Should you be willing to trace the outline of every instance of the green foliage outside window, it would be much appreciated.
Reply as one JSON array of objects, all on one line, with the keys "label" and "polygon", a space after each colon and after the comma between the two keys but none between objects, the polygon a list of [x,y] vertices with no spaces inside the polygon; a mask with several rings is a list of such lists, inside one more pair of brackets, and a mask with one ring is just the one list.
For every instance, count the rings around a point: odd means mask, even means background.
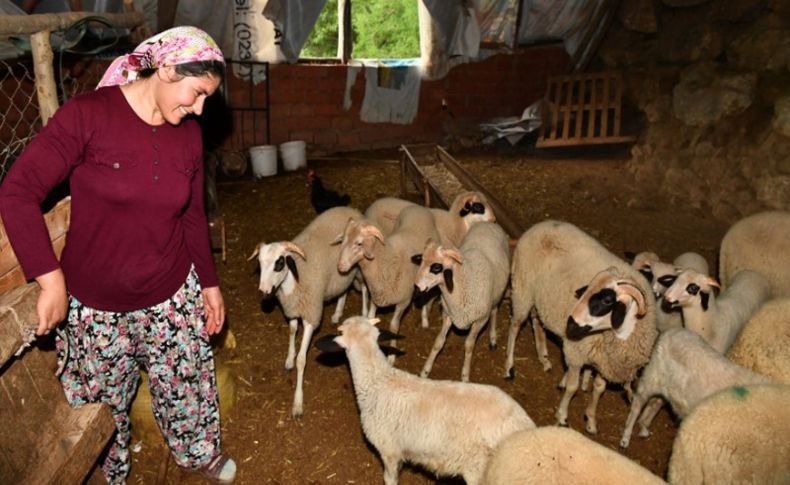
[{"label": "green foliage outside window", "polygon": [[[417,0],[352,0],[352,11],[351,15],[353,34],[353,58],[414,58],[420,56],[419,39],[418,9]],[[337,57],[337,41],[338,31],[337,0],[327,0],[325,7],[301,53],[301,57]]]}]

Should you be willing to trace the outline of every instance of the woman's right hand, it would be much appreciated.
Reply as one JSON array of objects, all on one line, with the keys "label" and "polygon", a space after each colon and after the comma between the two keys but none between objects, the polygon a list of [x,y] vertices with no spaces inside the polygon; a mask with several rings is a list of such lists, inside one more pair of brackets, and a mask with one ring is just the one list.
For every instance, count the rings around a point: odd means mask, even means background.
[{"label": "woman's right hand", "polygon": [[36,332],[36,336],[41,336],[46,334],[64,320],[67,314],[68,306],[68,299],[67,295],[64,275],[61,269],[57,269],[48,273],[38,276],[36,280],[41,288],[41,292],[38,298],[37,305],[38,326]]}]

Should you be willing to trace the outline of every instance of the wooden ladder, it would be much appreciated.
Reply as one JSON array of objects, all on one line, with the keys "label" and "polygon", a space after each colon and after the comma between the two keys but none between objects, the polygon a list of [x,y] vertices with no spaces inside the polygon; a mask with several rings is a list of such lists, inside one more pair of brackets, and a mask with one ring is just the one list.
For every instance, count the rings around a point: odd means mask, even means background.
[{"label": "wooden ladder", "polygon": [[548,80],[543,106],[543,122],[536,147],[548,147],[627,143],[635,141],[635,136],[621,134],[622,76],[619,71],[605,71],[607,72],[565,75],[552,77]]}]

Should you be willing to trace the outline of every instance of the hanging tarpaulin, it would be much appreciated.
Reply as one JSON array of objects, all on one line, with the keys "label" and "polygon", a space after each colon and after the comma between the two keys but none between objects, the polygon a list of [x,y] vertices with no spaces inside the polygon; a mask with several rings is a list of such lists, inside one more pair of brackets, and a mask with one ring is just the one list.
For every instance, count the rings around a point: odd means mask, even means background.
[{"label": "hanging tarpaulin", "polygon": [[310,34],[326,3],[326,0],[270,0],[256,3],[265,3],[263,15],[272,22],[278,37],[276,41],[283,60],[290,63],[294,63],[298,61],[301,50]]},{"label": "hanging tarpaulin", "polygon": [[481,34],[481,43],[485,45],[493,45],[507,47],[515,47],[516,37],[516,21],[518,13],[518,6],[519,0],[481,0],[480,10],[478,14],[478,18]]},{"label": "hanging tarpaulin", "polygon": [[[274,24],[263,15],[263,10],[268,0],[235,0],[233,4],[234,14],[233,33],[234,31],[232,60],[239,61],[254,61],[275,63],[284,59],[279,47],[282,35],[275,29]],[[256,84],[265,80],[265,68],[261,66],[252,66],[242,63],[233,63],[234,75],[245,80],[251,77]]]}]

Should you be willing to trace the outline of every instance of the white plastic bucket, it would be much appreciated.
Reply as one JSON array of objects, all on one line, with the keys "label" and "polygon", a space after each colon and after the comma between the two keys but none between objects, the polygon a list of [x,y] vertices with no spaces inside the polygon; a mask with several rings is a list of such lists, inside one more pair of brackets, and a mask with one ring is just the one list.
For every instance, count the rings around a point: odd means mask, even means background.
[{"label": "white plastic bucket", "polygon": [[250,155],[253,174],[255,178],[259,178],[274,175],[277,173],[277,148],[273,145],[262,145],[260,146],[255,146],[250,148]]},{"label": "white plastic bucket", "polygon": [[306,146],[304,141],[298,140],[282,143],[280,146],[280,152],[282,157],[284,170],[289,171],[297,170],[300,168],[306,167]]}]

